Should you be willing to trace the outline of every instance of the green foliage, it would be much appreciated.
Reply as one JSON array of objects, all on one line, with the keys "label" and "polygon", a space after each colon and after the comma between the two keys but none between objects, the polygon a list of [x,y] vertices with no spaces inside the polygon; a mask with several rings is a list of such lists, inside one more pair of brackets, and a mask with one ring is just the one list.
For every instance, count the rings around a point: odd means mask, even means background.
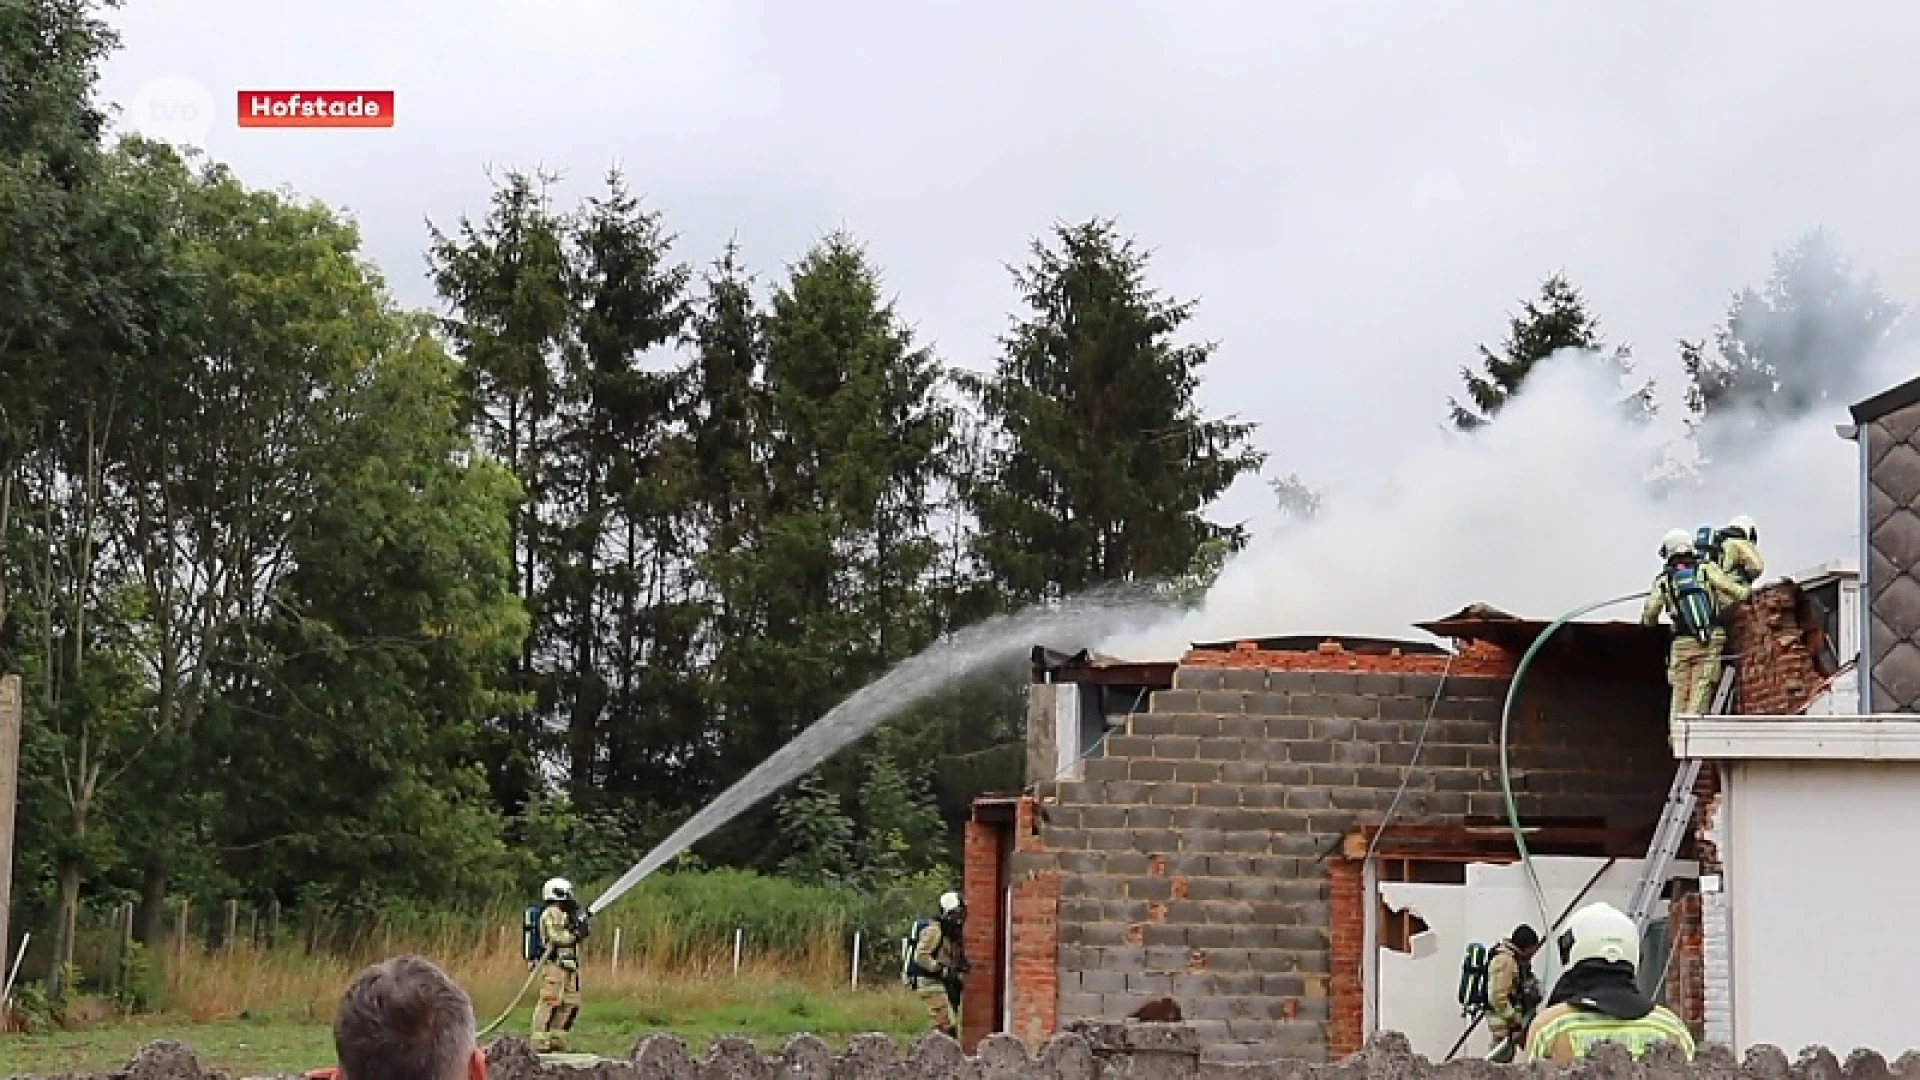
[{"label": "green foliage", "polygon": [[1184,572],[1166,586],[1165,591],[1175,601],[1189,608],[1198,607],[1218,578],[1232,552],[1231,541],[1225,537],[1214,537],[1205,541],[1196,549],[1192,561]]},{"label": "green foliage", "polygon": [[[1512,317],[1499,353],[1479,345],[1482,373],[1461,367],[1469,404],[1449,397],[1452,424],[1461,431],[1471,431],[1486,425],[1520,389],[1536,365],[1564,349],[1584,353],[1626,379],[1635,371],[1630,348],[1623,345],[1609,351],[1601,337],[1598,319],[1591,314],[1578,290],[1560,273],[1544,280],[1537,299],[1527,300],[1520,314]],[[1643,423],[1654,415],[1654,383],[1650,379],[1628,394],[1620,406],[1630,418]]]},{"label": "green foliage", "polygon": [[1015,323],[991,376],[961,375],[958,381],[977,401],[999,436],[977,475],[963,479],[964,502],[980,523],[973,550],[1008,604],[1071,594],[1105,582],[1158,580],[1175,576],[1190,566],[1202,542],[1224,536],[1235,550],[1245,542],[1244,530],[1208,522],[1202,511],[1242,474],[1260,469],[1265,455],[1247,445],[1254,425],[1201,417],[1193,400],[1212,345],[1177,345],[1173,337],[1192,316],[1193,305],[1161,299],[1145,282],[1146,257],[1102,220],[1054,230],[1055,248],[1036,240],[1031,265],[1014,273],[1028,315]]},{"label": "green foliage", "polygon": [[[506,174],[480,218],[433,234],[429,253],[444,320],[396,306],[347,217],[321,204],[247,186],[227,167],[135,137],[104,146],[93,82],[113,37],[80,0],[30,0],[1,7],[0,161],[0,372],[0,665],[27,680],[15,908],[52,946],[53,975],[74,959],[79,914],[139,901],[138,934],[156,948],[174,899],[213,912],[231,898],[281,914],[317,947],[363,948],[366,928],[470,915],[484,897],[520,897],[546,875],[608,879],[847,696],[957,626],[1027,600],[1119,580],[1210,579],[1244,534],[1206,519],[1207,504],[1261,462],[1249,425],[1202,417],[1194,403],[1210,346],[1178,343],[1192,306],[1163,300],[1145,282],[1145,259],[1101,221],[1060,231],[1018,278],[1026,308],[991,379],[957,379],[913,330],[866,250],[845,232],[821,237],[762,295],[733,246],[697,281],[662,222],[614,174],[571,210],[555,205],[550,176]],[[977,792],[1019,786],[1024,710],[1020,683],[985,681],[939,697],[712,838],[645,894],[673,913],[677,889],[767,933],[817,937],[825,919],[894,929],[951,882],[956,835]],[[121,963],[123,1007],[152,1006],[149,954],[137,948]],[[691,875],[698,865],[784,870],[792,880]]]},{"label": "green foliage", "polygon": [[867,780],[860,794],[859,849],[860,877],[869,887],[895,881],[911,874],[944,865],[948,859],[946,840],[937,806],[923,784],[915,784],[890,755],[882,750],[869,756]]},{"label": "green foliage", "polygon": [[809,775],[800,781],[793,792],[779,800],[778,817],[782,841],[789,854],[780,862],[780,873],[799,882],[829,884],[851,878],[854,861],[854,824],[843,810],[838,794],[824,788],[816,775]]},{"label": "green foliage", "polygon": [[60,1009],[46,985],[36,982],[16,984],[9,1006],[19,1020],[24,1031],[28,1033],[39,1033],[54,1029],[60,1024]]},{"label": "green foliage", "polygon": [[146,946],[136,941],[127,943],[122,955],[121,969],[114,999],[123,1012],[137,1014],[152,1012],[160,1006],[164,992],[164,979],[163,972]]}]

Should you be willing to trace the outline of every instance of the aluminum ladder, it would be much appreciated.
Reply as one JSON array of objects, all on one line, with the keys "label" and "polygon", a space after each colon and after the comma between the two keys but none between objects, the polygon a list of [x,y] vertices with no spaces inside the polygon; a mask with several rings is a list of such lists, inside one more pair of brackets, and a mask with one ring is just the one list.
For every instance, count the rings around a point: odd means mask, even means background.
[{"label": "aluminum ladder", "polygon": [[[1693,758],[1680,762],[1646,857],[1643,876],[1636,887],[1627,913],[1634,923],[1637,932],[1644,934],[1649,918],[1665,887],[1673,863],[1687,836],[1696,802],[1695,788],[1703,761]],[[1705,715],[1723,715],[1731,701],[1736,673],[1732,665],[1723,669],[1715,694]]]}]

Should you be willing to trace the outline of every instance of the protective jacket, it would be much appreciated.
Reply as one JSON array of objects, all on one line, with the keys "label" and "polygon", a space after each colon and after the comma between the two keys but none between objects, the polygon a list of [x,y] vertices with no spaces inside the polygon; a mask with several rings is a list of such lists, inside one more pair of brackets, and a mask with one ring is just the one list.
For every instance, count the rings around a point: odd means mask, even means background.
[{"label": "protective jacket", "polygon": [[549,902],[542,911],[540,921],[540,933],[549,950],[548,958],[564,970],[571,971],[578,969],[578,940],[573,927],[573,921],[563,905]]},{"label": "protective jacket", "polygon": [[1495,946],[1489,959],[1487,993],[1489,1031],[1497,1039],[1519,1034],[1524,1028],[1527,1015],[1539,1002],[1538,984],[1530,965],[1520,959],[1517,948],[1509,941],[1503,941]]},{"label": "protective jacket", "polygon": [[1673,1012],[1652,1002],[1637,986],[1634,968],[1628,964],[1591,960],[1578,963],[1563,974],[1555,987],[1548,1008],[1537,1016],[1527,1034],[1527,1057],[1534,1061],[1550,1061],[1562,1067],[1588,1055],[1595,1047],[1608,1042],[1623,1045],[1634,1059],[1642,1057],[1650,1047],[1664,1043],[1676,1046],[1689,1061],[1694,1057],[1697,1048],[1690,1030]]},{"label": "protective jacket", "polygon": [[1720,542],[1720,566],[1732,576],[1750,586],[1759,580],[1764,572],[1764,562],[1755,544],[1747,539],[1735,536],[1726,536]]},{"label": "protective jacket", "polygon": [[[1715,563],[1703,561],[1696,567],[1701,583],[1713,604],[1715,621],[1718,626],[1724,610],[1751,596],[1751,587]],[[1664,569],[1653,580],[1641,614],[1641,623],[1648,625],[1656,624],[1662,614],[1666,614],[1676,634],[1683,632],[1678,598],[1675,594],[1669,572]]]},{"label": "protective jacket", "polygon": [[943,984],[957,979],[955,943],[951,940],[943,923],[935,919],[923,929],[915,943],[913,951],[913,962],[917,976],[934,979]]},{"label": "protective jacket", "polygon": [[1549,1008],[1537,1016],[1528,1033],[1528,1058],[1537,1061],[1550,1061],[1559,1066],[1566,1066],[1587,1055],[1598,1045],[1609,1042],[1622,1044],[1636,1060],[1656,1044],[1669,1043],[1678,1047],[1686,1058],[1692,1059],[1696,1051],[1695,1043],[1686,1025],[1671,1011],[1659,1005],[1637,1019],[1619,1019],[1602,1012],[1583,1009],[1571,1003],[1563,1003]]}]

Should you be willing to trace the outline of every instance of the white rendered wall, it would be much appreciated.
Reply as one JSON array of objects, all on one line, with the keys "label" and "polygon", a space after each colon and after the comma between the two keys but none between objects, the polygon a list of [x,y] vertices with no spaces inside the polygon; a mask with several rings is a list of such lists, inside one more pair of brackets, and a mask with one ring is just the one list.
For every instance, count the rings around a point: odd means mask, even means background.
[{"label": "white rendered wall", "polygon": [[[1458,1040],[1469,1022],[1461,1017],[1456,993],[1465,946],[1473,940],[1491,946],[1524,921],[1550,940],[1542,925],[1539,903],[1521,865],[1468,864],[1465,885],[1381,882],[1378,895],[1390,910],[1413,910],[1430,929],[1414,937],[1410,954],[1377,947],[1373,974],[1378,980],[1376,1029],[1404,1033],[1415,1051],[1438,1063]],[[1548,919],[1558,918],[1608,861],[1602,858],[1540,857],[1533,860],[1549,910]],[[1583,897],[1581,904],[1603,900],[1625,909],[1642,871],[1642,859],[1617,860]],[[1461,1048],[1456,1059],[1485,1057],[1492,1045],[1484,1023]],[[1534,970],[1548,990],[1559,971],[1544,946],[1534,959]]]},{"label": "white rendered wall", "polygon": [[1912,836],[1920,811],[1920,762],[1750,760],[1731,763],[1724,820],[1729,842],[1724,852],[1731,921],[1734,1044],[1737,1053],[1759,1044],[1777,1045],[1791,1057],[1804,1047],[1823,1043],[1843,1059],[1854,1048],[1872,1048],[1891,1059],[1914,1045],[1916,1008],[1920,1008],[1920,935],[1910,933],[1920,891],[1920,867]]}]

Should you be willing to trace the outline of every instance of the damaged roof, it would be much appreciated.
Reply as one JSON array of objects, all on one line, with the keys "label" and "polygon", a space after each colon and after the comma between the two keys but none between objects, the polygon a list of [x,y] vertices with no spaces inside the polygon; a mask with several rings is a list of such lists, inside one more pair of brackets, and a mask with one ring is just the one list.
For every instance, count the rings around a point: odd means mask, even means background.
[{"label": "damaged roof", "polygon": [[[1560,625],[1540,655],[1576,656],[1593,661],[1641,662],[1649,657],[1663,663],[1671,635],[1664,627],[1624,621],[1590,622],[1571,621]],[[1516,654],[1525,652],[1552,624],[1552,620],[1526,619],[1484,604],[1472,604],[1448,617],[1418,624],[1418,628],[1441,637],[1491,643]]]},{"label": "damaged roof", "polygon": [[1446,650],[1432,643],[1398,639],[1320,634],[1256,638],[1190,644],[1193,651],[1230,652],[1245,644],[1261,651],[1286,652],[1314,652],[1324,644],[1335,644],[1347,652],[1365,655],[1417,654],[1442,655]]},{"label": "damaged roof", "polygon": [[1170,688],[1177,663],[1171,661],[1157,662],[1133,662],[1095,654],[1086,648],[1074,653],[1066,653],[1036,645],[1031,652],[1032,682],[1067,682],[1106,685]]}]

